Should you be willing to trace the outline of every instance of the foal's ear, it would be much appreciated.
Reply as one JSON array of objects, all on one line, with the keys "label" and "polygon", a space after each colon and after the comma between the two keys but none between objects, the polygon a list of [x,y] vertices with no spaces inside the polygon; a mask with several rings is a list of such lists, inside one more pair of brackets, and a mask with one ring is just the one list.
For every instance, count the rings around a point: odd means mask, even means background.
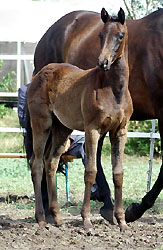
[{"label": "foal's ear", "polygon": [[125,14],[122,8],[121,7],[118,13],[118,16],[119,22],[123,25],[125,21]]},{"label": "foal's ear", "polygon": [[108,13],[105,9],[106,8],[102,8],[101,13],[101,18],[104,23],[105,23],[110,20],[110,17]]}]

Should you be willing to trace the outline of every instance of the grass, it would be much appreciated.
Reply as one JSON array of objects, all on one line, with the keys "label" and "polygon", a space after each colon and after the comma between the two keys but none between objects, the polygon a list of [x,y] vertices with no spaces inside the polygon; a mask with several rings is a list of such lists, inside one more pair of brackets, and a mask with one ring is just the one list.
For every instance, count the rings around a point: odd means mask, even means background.
[{"label": "grass", "polygon": [[[23,141],[23,135],[20,133],[0,133],[0,152],[3,153],[20,153],[24,152]],[[7,114],[2,118],[4,119],[0,119],[0,127],[14,127],[18,128],[20,127],[18,119],[17,111],[16,110],[14,111],[11,110],[7,112]]]},{"label": "grass", "polygon": [[[24,196],[26,195],[32,199],[28,202],[24,204],[21,200],[17,200],[16,204],[11,201],[10,205],[20,209],[24,206],[28,209],[33,209],[34,205],[32,198],[34,197],[30,171],[27,167],[26,159],[0,159],[0,197],[11,197],[8,195]],[[127,206],[133,202],[139,202],[146,193],[147,185],[148,157],[143,157],[124,155],[124,174],[123,197],[124,205]],[[81,159],[75,159],[73,163],[69,163],[69,182],[71,202],[76,204],[75,208],[71,207],[71,212],[74,208],[74,212],[79,210],[83,201],[84,185],[84,168]],[[20,134],[14,134],[0,133],[0,152],[23,152],[23,136]],[[112,179],[112,170],[108,142],[109,138],[105,138],[104,144],[104,148],[102,156],[102,163],[104,170],[107,179],[113,195],[114,193],[114,189]],[[66,193],[65,176],[62,174],[57,174],[58,194],[59,201],[61,208],[66,202]],[[0,126],[13,127],[19,127],[17,112],[13,112],[6,115],[0,122]],[[163,213],[163,192],[162,192],[156,202],[155,205],[148,213]],[[153,161],[152,186],[158,175],[161,164],[161,159],[155,158]],[[97,202],[91,201],[91,207],[95,209],[102,205]]]},{"label": "grass", "polygon": [[[26,160],[24,159],[0,159],[0,197],[7,197],[10,195],[24,196],[26,195],[32,199],[34,195],[33,192],[33,187],[31,179],[30,171],[27,167]],[[124,205],[127,206],[132,202],[139,202],[146,192],[147,180],[148,158],[144,157],[129,156],[125,155],[124,160],[124,176],[123,195]],[[71,213],[74,209],[74,213],[79,211],[83,200],[84,186],[84,168],[80,159],[76,159],[73,163],[69,163],[69,182],[70,194],[71,202],[76,204],[74,208],[71,206]],[[58,172],[57,177],[58,194],[59,202],[61,207],[65,205],[66,201],[66,184],[64,175]],[[113,187],[110,161],[110,157],[103,155],[102,160],[103,165],[105,173],[113,194],[114,187]],[[163,211],[162,205],[163,201],[163,193],[161,193],[154,207],[147,213],[162,213]],[[161,163],[159,159],[154,159],[154,162],[152,178],[152,184],[153,184],[158,174]],[[20,208],[24,207],[27,209],[33,209],[34,205],[32,200],[26,204],[21,202],[23,201],[19,200],[15,203],[16,208]],[[91,201],[91,206],[94,210],[102,205],[96,202]],[[70,212],[70,207],[66,209]]]}]

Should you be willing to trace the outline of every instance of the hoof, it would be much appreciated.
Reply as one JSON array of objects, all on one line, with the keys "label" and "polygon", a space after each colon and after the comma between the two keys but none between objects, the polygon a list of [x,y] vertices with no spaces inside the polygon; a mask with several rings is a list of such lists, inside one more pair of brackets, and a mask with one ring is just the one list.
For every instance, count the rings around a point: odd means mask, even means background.
[{"label": "hoof", "polygon": [[123,232],[127,230],[128,228],[129,230],[129,228],[126,223],[123,223],[119,225],[120,227],[120,231]]},{"label": "hoof", "polygon": [[101,216],[111,224],[113,225],[116,224],[115,222],[113,210],[108,209],[103,207],[101,207],[100,212]]},{"label": "hoof", "polygon": [[46,221],[40,221],[39,223],[38,221],[39,227],[45,227],[47,225]]},{"label": "hoof", "polygon": [[137,203],[133,203],[128,207],[127,208],[125,212],[125,219],[127,223],[132,222],[133,222],[138,219],[142,216],[143,212],[141,214],[139,210],[140,210],[139,207],[141,206]]},{"label": "hoof", "polygon": [[60,216],[55,216],[54,219],[54,221],[57,227],[61,226],[63,222],[62,217]]},{"label": "hoof", "polygon": [[89,232],[92,231],[93,227],[92,223],[91,223],[90,219],[85,219],[84,221],[83,219],[84,229],[87,231],[85,232]]}]

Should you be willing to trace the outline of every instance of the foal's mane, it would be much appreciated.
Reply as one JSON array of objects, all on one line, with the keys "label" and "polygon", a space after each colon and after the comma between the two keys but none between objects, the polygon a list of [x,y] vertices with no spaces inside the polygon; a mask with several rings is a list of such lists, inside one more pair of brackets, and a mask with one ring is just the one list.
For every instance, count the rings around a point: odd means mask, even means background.
[{"label": "foal's mane", "polygon": [[110,19],[111,22],[119,22],[119,20],[117,16],[111,16]]}]

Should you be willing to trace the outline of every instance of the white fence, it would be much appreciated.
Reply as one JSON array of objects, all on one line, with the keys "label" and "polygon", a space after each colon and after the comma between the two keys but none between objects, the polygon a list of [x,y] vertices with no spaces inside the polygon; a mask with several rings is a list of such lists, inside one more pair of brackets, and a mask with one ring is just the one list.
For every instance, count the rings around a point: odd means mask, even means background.
[{"label": "white fence", "polygon": [[[145,138],[149,138],[150,140],[150,144],[149,161],[149,166],[147,182],[147,193],[150,189],[151,184],[152,168],[153,159],[154,149],[154,145],[155,139],[160,139],[160,135],[159,133],[155,133],[155,120],[152,120],[152,128],[150,133],[136,132],[129,132],[127,133],[127,137]],[[12,153],[0,153],[0,158],[26,158],[26,154]],[[21,133],[25,132],[25,130],[20,128],[1,127],[0,127],[0,132],[15,133]],[[77,135],[84,134],[84,132],[79,131],[75,130],[74,129],[73,134],[79,134]],[[107,137],[109,134],[110,133],[107,133]]]},{"label": "white fence", "polygon": [[[34,55],[32,54],[22,54],[22,44],[19,40],[17,43],[17,49],[16,54],[9,54],[11,55],[1,54],[0,56],[0,60],[11,60],[16,61],[16,73],[17,91],[21,86],[21,80],[22,68],[21,61],[24,61],[25,71],[25,73],[27,81],[26,83],[29,83],[31,80],[31,75],[30,75],[28,67],[26,63],[28,61],[33,61],[34,57]],[[14,93],[9,93],[11,96],[12,94],[15,95],[16,93],[16,92]],[[35,46],[35,44],[34,43],[33,46],[33,50]],[[0,94],[1,96],[1,92]],[[7,92],[6,94],[8,94]]]}]

